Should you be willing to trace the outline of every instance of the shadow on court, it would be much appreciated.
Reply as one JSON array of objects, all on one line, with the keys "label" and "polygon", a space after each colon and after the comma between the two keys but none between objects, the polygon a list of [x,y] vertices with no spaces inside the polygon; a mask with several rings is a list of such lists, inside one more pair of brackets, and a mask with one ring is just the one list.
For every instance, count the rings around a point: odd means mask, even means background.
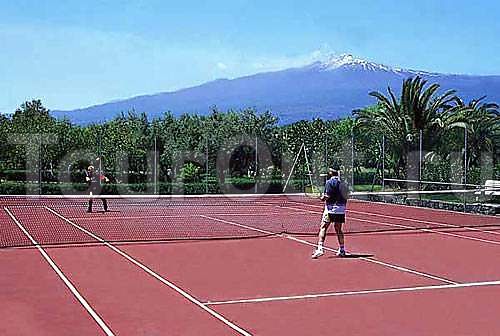
[{"label": "shadow on court", "polygon": [[98,214],[115,213],[119,213],[123,211],[117,210],[106,210],[108,211],[100,210],[94,210],[90,213]]},{"label": "shadow on court", "polygon": [[328,257],[328,258],[343,259],[348,259],[365,258],[374,257],[374,254],[349,254],[347,255],[342,257],[334,255]]}]

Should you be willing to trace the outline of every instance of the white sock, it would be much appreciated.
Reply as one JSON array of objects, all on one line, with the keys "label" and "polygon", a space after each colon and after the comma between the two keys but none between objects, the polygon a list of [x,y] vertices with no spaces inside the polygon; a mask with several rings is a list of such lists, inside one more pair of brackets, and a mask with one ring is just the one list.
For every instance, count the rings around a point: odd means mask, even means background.
[{"label": "white sock", "polygon": [[323,250],[323,242],[318,242],[318,246],[317,249],[319,250]]}]

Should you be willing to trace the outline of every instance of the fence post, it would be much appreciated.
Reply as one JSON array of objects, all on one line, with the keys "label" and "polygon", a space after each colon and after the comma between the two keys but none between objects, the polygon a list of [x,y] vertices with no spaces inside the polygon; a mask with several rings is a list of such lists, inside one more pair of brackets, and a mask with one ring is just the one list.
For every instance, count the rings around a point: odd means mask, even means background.
[{"label": "fence post", "polygon": [[206,177],[205,176],[206,194],[210,193],[209,192],[209,136],[207,132],[206,139],[206,149],[205,153],[206,171],[205,173]]},{"label": "fence post", "polygon": [[153,173],[154,194],[156,194],[158,193],[157,182],[158,173],[157,166],[158,162],[157,161],[158,154],[157,149],[157,138],[155,134],[154,139],[154,147],[153,154],[154,156]]},{"label": "fence post", "polygon": [[423,166],[423,131],[421,128],[419,131],[419,190],[421,190],[421,186]]},{"label": "fence post", "polygon": [[382,174],[381,172],[382,178],[382,190],[385,191],[385,133],[382,137]]},{"label": "fence post", "polygon": [[254,189],[254,193],[258,193],[258,154],[258,138],[259,137],[255,136],[255,173],[254,178],[255,184]]},{"label": "fence post", "polygon": [[[468,148],[467,143],[468,142],[467,125],[465,125],[464,130],[464,173],[463,177],[464,181],[464,190],[467,189],[467,182],[468,184],[467,177],[467,172],[468,168],[467,159],[468,161],[467,152]],[[467,197],[465,192],[464,191],[463,204],[464,210],[462,211],[466,212],[467,201],[466,197]]]},{"label": "fence post", "polygon": [[355,188],[354,181],[354,142],[354,127],[352,127],[351,130],[351,180],[352,190],[353,192]]},{"label": "fence post", "polygon": [[38,152],[38,194],[41,195],[42,195],[43,191],[42,193],[42,133],[39,133],[39,137]]}]

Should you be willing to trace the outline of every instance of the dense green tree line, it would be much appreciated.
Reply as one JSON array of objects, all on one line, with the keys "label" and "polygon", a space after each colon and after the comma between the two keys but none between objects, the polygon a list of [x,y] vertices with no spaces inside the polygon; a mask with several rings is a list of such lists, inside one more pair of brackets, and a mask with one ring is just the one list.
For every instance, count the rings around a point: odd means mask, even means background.
[{"label": "dense green tree line", "polygon": [[[453,166],[455,157],[466,156],[468,169],[481,172],[470,174],[471,181],[478,183],[485,177],[491,177],[498,173],[500,129],[498,106],[479,99],[465,104],[452,90],[438,96],[439,84],[429,85],[419,78],[405,80],[398,99],[390,88],[387,96],[377,92],[371,94],[378,99],[378,104],[354,112],[353,117],[339,120],[322,120],[302,121],[282,126],[276,116],[269,112],[259,113],[252,109],[223,112],[215,108],[206,116],[184,114],[178,118],[167,112],[162,117],[149,120],[145,113],[126,112],[106,123],[81,126],[53,118],[39,100],[24,103],[10,116],[0,115],[0,179],[4,185],[17,181],[33,182],[40,178],[46,183],[78,183],[83,181],[83,170],[90,164],[96,165],[111,177],[112,183],[143,186],[137,189],[146,190],[154,181],[165,185],[179,182],[200,184],[206,186],[194,192],[218,192],[222,184],[239,182],[251,186],[254,181],[272,181],[280,185],[289,172],[303,142],[315,178],[329,166],[339,167],[351,178],[365,184],[374,181],[375,174],[381,177],[382,151],[385,150],[385,175],[401,178],[407,177],[410,170],[415,170],[414,152],[418,150],[420,133],[425,151],[423,178],[445,180],[454,179],[453,172],[463,171]],[[306,179],[308,171],[304,156],[300,156],[296,168],[296,179]],[[465,136],[468,144],[467,155],[463,152]],[[173,192],[171,188],[159,191]],[[485,173],[485,165],[491,171]]]}]

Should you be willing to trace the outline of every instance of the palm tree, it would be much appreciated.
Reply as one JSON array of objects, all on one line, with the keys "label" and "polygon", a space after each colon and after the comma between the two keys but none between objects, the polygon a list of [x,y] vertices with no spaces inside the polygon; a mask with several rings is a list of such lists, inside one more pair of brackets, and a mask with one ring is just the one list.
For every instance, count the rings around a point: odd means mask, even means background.
[{"label": "palm tree", "polygon": [[448,111],[456,104],[455,90],[449,90],[438,96],[439,84],[432,84],[427,86],[427,81],[419,77],[404,79],[399,100],[388,86],[388,96],[375,91],[369,94],[378,100],[378,104],[373,107],[355,111],[357,125],[361,130],[374,131],[384,135],[390,144],[389,148],[395,176],[403,179],[406,175],[406,168],[409,164],[408,157],[411,152],[417,150],[419,134],[422,131],[425,149],[430,149],[434,148],[441,135],[452,118]]},{"label": "palm tree", "polygon": [[500,118],[499,105],[495,103],[484,103],[485,96],[482,97],[471,101],[467,104],[457,97],[455,109],[457,109],[457,113],[453,117],[454,121],[447,126],[449,129],[458,128],[464,128],[467,132],[468,161],[466,166],[475,167],[479,167],[482,153],[495,153],[500,147]]}]

